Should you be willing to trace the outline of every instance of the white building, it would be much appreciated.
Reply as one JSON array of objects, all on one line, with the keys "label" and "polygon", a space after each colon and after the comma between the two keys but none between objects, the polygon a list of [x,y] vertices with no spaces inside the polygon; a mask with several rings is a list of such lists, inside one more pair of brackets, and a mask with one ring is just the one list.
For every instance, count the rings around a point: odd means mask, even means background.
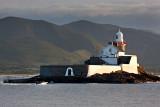
[{"label": "white building", "polygon": [[89,76],[93,75],[97,73],[99,74],[108,73],[114,72],[119,70],[126,71],[126,72],[138,74],[138,69],[136,68],[140,65],[137,62],[137,56],[135,55],[129,55],[125,54],[126,42],[125,42],[123,37],[123,33],[119,30],[114,37],[114,39],[113,41],[108,43],[108,46],[104,47],[100,52],[98,56],[98,58],[99,58],[104,61],[104,64],[100,65],[96,64],[97,65],[89,64],[88,67],[88,75],[86,76]]},{"label": "white building", "polygon": [[48,80],[53,80],[58,78],[58,76],[61,82],[61,78],[67,77],[74,78],[84,78],[89,77],[93,75],[98,74],[109,73],[121,70],[126,72],[138,74],[138,70],[137,67],[139,66],[137,62],[137,56],[135,55],[128,55],[125,53],[126,43],[124,40],[123,35],[123,33],[119,30],[114,37],[114,39],[113,41],[108,43],[108,46],[104,47],[96,57],[89,57],[91,58],[87,60],[86,59],[85,64],[79,65],[51,65],[41,66],[40,69],[40,74],[41,78]]}]

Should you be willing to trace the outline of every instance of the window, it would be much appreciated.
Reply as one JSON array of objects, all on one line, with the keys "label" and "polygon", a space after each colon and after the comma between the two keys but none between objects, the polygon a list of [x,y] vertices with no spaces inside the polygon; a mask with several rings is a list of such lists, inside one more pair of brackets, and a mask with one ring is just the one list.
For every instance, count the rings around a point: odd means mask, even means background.
[{"label": "window", "polygon": [[116,36],[116,39],[118,39],[118,36]]}]

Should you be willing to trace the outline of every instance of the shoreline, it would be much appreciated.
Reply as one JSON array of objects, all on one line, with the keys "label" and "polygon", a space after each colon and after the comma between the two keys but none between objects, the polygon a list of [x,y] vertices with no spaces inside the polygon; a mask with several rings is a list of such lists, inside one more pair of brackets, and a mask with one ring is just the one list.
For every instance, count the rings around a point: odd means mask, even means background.
[{"label": "shoreline", "polygon": [[117,71],[107,74],[108,73],[100,74],[96,74],[89,77],[74,77],[70,76],[68,77],[58,76],[47,78],[42,77],[39,75],[7,75],[3,75],[4,77],[8,77],[8,79],[6,79],[2,82],[7,83],[36,83],[38,84],[44,82],[52,83],[50,82],[57,83],[102,83],[125,84],[127,83],[128,84],[147,83],[145,82],[160,82],[160,77],[158,76],[153,75],[145,73],[146,72],[140,72],[140,74],[129,73],[124,71]]}]

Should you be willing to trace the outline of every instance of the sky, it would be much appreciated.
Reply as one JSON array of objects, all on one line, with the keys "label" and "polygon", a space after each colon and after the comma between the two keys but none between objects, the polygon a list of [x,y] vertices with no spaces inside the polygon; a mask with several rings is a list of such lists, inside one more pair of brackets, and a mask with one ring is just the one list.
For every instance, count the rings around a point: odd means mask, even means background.
[{"label": "sky", "polygon": [[33,19],[38,20],[44,20],[52,22],[56,24],[63,24],[79,20],[87,20],[99,23],[106,24],[112,24],[121,26],[134,28],[141,29],[145,29],[150,30],[154,32],[160,33],[160,0],[0,0],[0,18],[11,16],[21,17]]}]

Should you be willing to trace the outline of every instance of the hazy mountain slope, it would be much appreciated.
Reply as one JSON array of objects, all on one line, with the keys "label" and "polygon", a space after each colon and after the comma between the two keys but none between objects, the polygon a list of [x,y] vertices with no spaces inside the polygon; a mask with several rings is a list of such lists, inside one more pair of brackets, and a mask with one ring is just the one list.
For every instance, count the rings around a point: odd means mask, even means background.
[{"label": "hazy mountain slope", "polygon": [[0,56],[0,62],[1,66],[2,64],[6,66],[15,65],[24,65],[28,66],[44,64],[58,64],[75,63],[85,59],[86,57],[87,56],[83,53],[74,53],[74,51],[80,50],[84,50],[86,49],[91,51],[94,46],[93,46],[92,42],[82,35],[76,33],[67,29],[68,28],[58,26],[44,21],[37,21],[19,18],[12,17],[8,17],[0,20],[0,51],[1,49]]},{"label": "hazy mountain slope", "polygon": [[[9,41],[9,42],[5,47],[7,48],[1,48],[1,53],[0,55],[4,57],[1,57],[1,61],[2,63],[6,61],[10,63],[13,63],[25,65],[38,65],[40,63],[44,63],[42,64],[49,63],[61,63],[72,62],[72,58],[71,60],[70,58],[72,54],[54,45],[44,41],[38,40],[37,40],[34,38],[27,39],[23,38],[25,40],[19,40],[17,39],[15,44],[15,41]],[[72,56],[75,58],[75,55]],[[78,61],[78,58],[77,59]],[[74,59],[73,60],[74,62]]]},{"label": "hazy mountain slope", "polygon": [[[54,24],[49,23],[44,21],[39,20],[39,21],[25,19],[12,17],[8,17],[1,20],[0,21],[0,34],[4,36],[1,37],[5,40],[13,37],[14,39],[18,38],[27,37],[38,37],[35,39],[37,39],[49,42],[54,44],[64,49],[71,50],[69,51],[74,51],[78,49],[92,49],[92,44],[82,35],[80,35],[80,34],[70,30],[65,27],[58,26]],[[83,45],[82,43],[83,40]]]},{"label": "hazy mountain slope", "polygon": [[[45,21],[39,20],[30,20],[21,18],[11,17],[0,19],[0,51],[0,69],[5,67],[16,66],[38,66],[42,64],[62,64],[77,63],[88,58],[91,54],[94,55],[98,52],[101,47],[109,41],[112,40],[119,27],[117,26],[105,24],[98,24],[87,21],[83,21],[83,20],[64,25],[60,26]],[[122,32],[124,33],[125,39],[129,43],[127,49],[129,53],[137,54],[139,59],[142,64],[149,66],[155,66],[159,67],[160,64],[158,55],[160,54],[160,49],[159,45],[160,39],[160,35],[145,31],[125,28],[121,28]]]},{"label": "hazy mountain slope", "polygon": [[80,21],[73,22],[68,24],[62,25],[67,27],[74,31],[84,34],[87,34],[91,36],[96,38],[99,42],[103,43],[103,44],[107,42],[105,41],[111,40],[113,39],[113,35],[115,35],[115,34],[119,28],[120,27],[108,24],[99,24],[84,20],[80,20]]},{"label": "hazy mountain slope", "polygon": [[104,45],[105,44],[109,41],[113,39],[113,37],[118,30],[120,28],[124,34],[125,39],[127,42],[128,43],[127,48],[127,52],[131,54],[137,54],[139,58],[141,64],[144,64],[148,66],[159,66],[160,64],[158,56],[159,56],[160,52],[160,46],[158,45],[160,41],[160,35],[155,34],[151,32],[140,30],[132,29],[128,28],[124,28],[112,25],[104,24],[97,24],[92,22],[81,20],[82,21],[73,22],[69,24],[64,25],[72,30],[81,33],[83,36],[83,34],[87,34],[95,38],[101,43]]}]

